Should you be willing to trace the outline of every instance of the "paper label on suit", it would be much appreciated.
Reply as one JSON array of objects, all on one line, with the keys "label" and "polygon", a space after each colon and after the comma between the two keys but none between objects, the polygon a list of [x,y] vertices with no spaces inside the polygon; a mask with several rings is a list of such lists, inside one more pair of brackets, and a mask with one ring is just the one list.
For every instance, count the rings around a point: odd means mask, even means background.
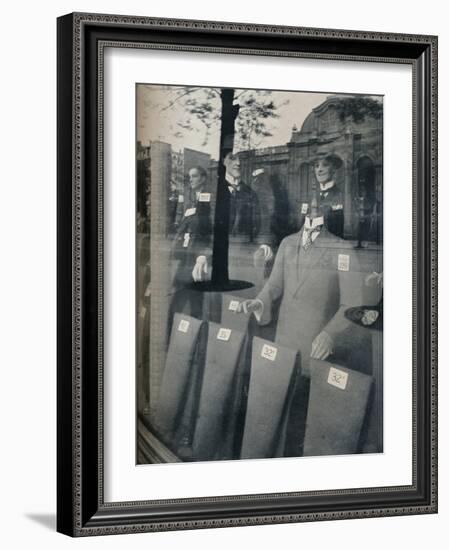
[{"label": "paper label on suit", "polygon": [[182,319],[179,324],[178,327],[178,331],[185,333],[187,333],[190,325],[189,321]]},{"label": "paper label on suit", "polygon": [[238,308],[239,304],[239,301],[235,300],[231,300],[229,304],[228,309],[230,311],[236,312]]},{"label": "paper label on suit", "polygon": [[178,203],[184,203],[184,195],[179,195],[178,199]]},{"label": "paper label on suit", "polygon": [[198,198],[199,202],[210,202],[211,198],[211,194],[209,193],[200,193]]},{"label": "paper label on suit", "polygon": [[332,210],[335,211],[342,210],[343,208],[343,204],[335,204],[331,206]]},{"label": "paper label on suit", "polygon": [[306,214],[308,211],[308,203],[302,203],[301,210],[301,214]]},{"label": "paper label on suit", "polygon": [[186,233],[184,234],[183,247],[188,247],[190,240],[190,233]]},{"label": "paper label on suit", "polygon": [[145,291],[144,296],[146,297],[150,296],[151,290],[151,289],[150,285],[148,285]]},{"label": "paper label on suit", "polygon": [[139,314],[140,318],[144,319],[145,317],[146,312],[146,308],[145,307],[141,307]]},{"label": "paper label on suit", "polygon": [[327,382],[329,384],[342,390],[346,388],[349,375],[345,372],[335,368],[336,367],[330,367]]},{"label": "paper label on suit", "polygon": [[349,271],[350,267],[350,256],[347,254],[338,254],[338,270],[343,271]]},{"label": "paper label on suit", "polygon": [[217,339],[220,340],[224,341],[228,341],[231,335],[231,329],[224,328],[220,328],[217,335]]},{"label": "paper label on suit", "polygon": [[196,212],[196,208],[194,207],[190,207],[192,208],[188,208],[185,212],[184,217],[188,217],[194,215]]},{"label": "paper label on suit", "polygon": [[277,348],[273,346],[267,345],[269,344],[264,344],[262,348],[261,354],[261,358],[262,357],[271,361],[274,361],[276,357],[277,353]]}]

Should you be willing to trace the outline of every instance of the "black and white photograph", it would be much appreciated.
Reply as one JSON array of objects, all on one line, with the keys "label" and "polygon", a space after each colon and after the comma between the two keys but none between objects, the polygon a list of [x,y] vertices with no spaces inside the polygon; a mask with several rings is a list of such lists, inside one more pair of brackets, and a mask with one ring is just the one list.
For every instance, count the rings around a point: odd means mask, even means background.
[{"label": "black and white photograph", "polygon": [[137,464],[383,453],[383,96],[341,93],[337,90],[321,91],[242,89],[139,82],[136,86],[136,194],[135,217],[136,239],[136,410],[140,431],[137,441]]},{"label": "black and white photograph", "polygon": [[63,0],[56,3],[7,3],[4,9],[2,76],[2,291],[2,481],[1,538],[4,550],[73,550],[76,538],[83,549],[273,550],[279,547],[348,550],[389,550],[395,540],[406,550],[447,548],[449,513],[449,437],[444,423],[449,416],[449,370],[444,366],[449,296],[449,247],[444,245],[445,208],[449,201],[449,185],[439,185],[439,147],[449,150],[446,126],[449,90],[447,8],[440,0],[404,5],[386,0],[332,2],[167,0],[161,3],[140,0],[79,3]]}]

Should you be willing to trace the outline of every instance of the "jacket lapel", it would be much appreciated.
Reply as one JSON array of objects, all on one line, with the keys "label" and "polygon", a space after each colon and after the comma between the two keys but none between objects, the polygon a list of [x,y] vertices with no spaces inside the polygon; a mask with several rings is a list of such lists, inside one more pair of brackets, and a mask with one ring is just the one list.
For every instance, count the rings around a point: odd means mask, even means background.
[{"label": "jacket lapel", "polygon": [[299,291],[304,284],[313,273],[313,269],[327,251],[327,247],[322,245],[320,247],[322,236],[327,234],[327,230],[323,227],[320,232],[320,233],[311,246],[308,251],[302,250],[302,238],[303,228],[299,234],[299,240],[297,252],[297,271],[296,269],[297,277],[297,285],[294,293],[294,297],[297,297]]}]

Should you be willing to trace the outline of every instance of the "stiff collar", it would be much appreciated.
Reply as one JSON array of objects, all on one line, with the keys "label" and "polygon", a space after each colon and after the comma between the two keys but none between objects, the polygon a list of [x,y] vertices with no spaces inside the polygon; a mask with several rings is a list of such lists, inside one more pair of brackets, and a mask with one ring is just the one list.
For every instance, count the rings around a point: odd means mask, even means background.
[{"label": "stiff collar", "polygon": [[334,180],[331,180],[323,184],[320,184],[320,191],[323,192],[328,191],[335,186],[335,184]]},{"label": "stiff collar", "polygon": [[233,177],[232,175],[227,172],[226,171],[225,178],[228,183],[228,187],[230,187],[234,190],[237,190],[241,182],[241,180],[242,179]]}]

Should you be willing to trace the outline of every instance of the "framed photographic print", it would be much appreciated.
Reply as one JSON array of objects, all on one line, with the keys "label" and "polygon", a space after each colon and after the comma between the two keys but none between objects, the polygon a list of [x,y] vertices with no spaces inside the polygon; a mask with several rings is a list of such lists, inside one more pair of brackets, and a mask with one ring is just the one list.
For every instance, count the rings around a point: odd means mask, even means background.
[{"label": "framed photographic print", "polygon": [[58,18],[58,532],[78,536],[426,513],[437,512],[437,275],[436,203],[437,199],[437,37],[429,36],[77,13]]}]

